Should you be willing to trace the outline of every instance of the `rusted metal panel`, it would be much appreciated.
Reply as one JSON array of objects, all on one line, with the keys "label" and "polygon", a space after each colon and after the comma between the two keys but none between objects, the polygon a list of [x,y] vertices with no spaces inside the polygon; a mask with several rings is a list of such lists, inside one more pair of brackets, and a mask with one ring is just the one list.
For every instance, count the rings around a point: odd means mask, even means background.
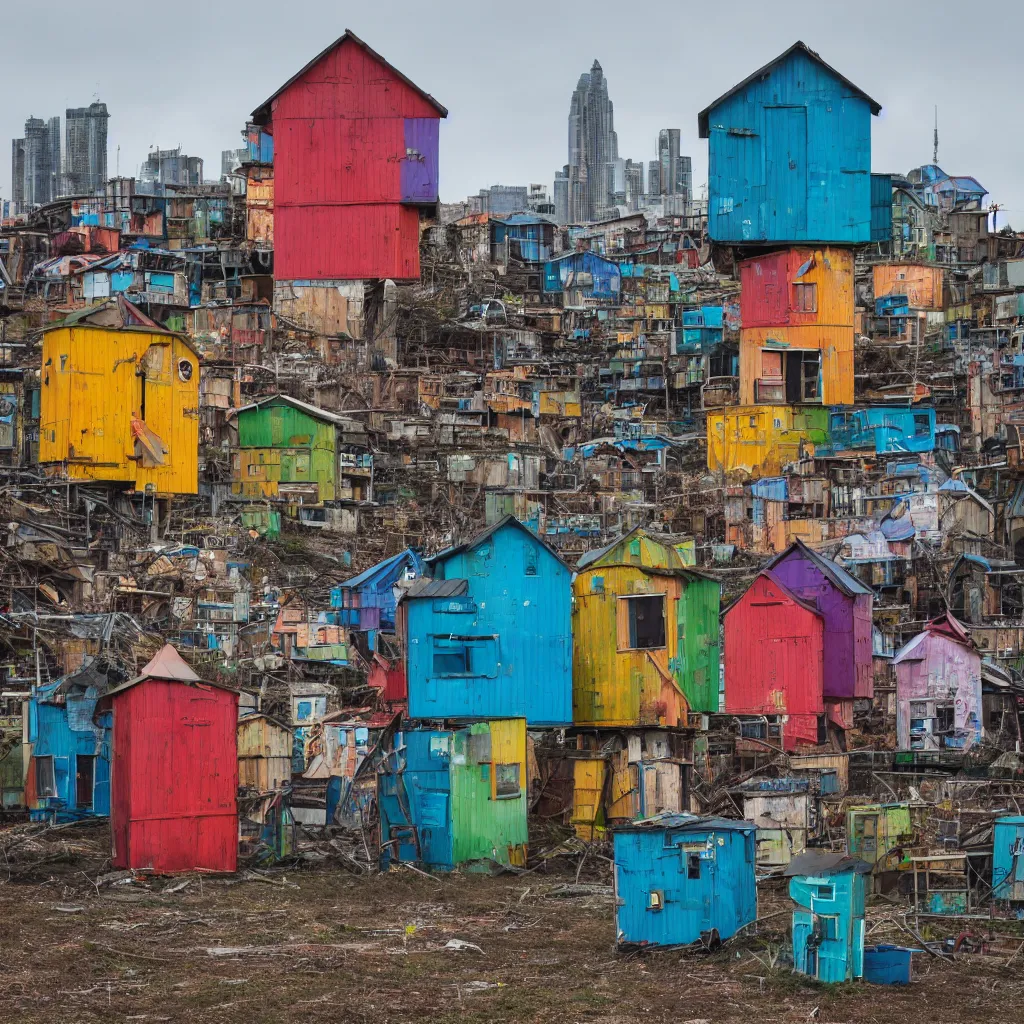
[{"label": "rusted metal panel", "polygon": [[900,263],[886,263],[873,266],[873,293],[875,299],[891,296],[906,296],[911,309],[940,311],[944,309],[944,268],[922,264]]}]

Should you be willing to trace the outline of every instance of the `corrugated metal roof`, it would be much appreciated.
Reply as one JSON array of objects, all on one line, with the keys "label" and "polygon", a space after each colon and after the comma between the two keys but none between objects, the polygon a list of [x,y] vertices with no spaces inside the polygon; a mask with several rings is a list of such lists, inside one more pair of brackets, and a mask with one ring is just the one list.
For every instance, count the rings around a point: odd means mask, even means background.
[{"label": "corrugated metal roof", "polygon": [[364,426],[359,422],[325,410],[284,394],[279,394],[258,400],[238,409],[236,415],[246,411],[259,408],[272,402],[281,401],[315,418],[343,426],[358,432],[365,432]]},{"label": "corrugated metal roof", "polygon": [[795,52],[802,52],[826,70],[868,103],[873,114],[878,115],[883,107],[851,81],[822,60],[820,56],[801,41],[797,41],[785,51],[721,95],[698,114],[699,138],[709,138],[709,112],[734,94],[742,90],[749,84],[763,77],[773,68],[785,60]]},{"label": "corrugated metal roof", "polygon": [[465,579],[435,580],[425,579],[420,579],[413,584],[405,594],[405,599],[434,598],[444,598],[468,594],[469,582]]},{"label": "corrugated metal roof", "polygon": [[614,826],[608,830],[614,832],[645,831],[656,829],[670,829],[674,831],[752,831],[758,827],[752,822],[743,820],[729,819],[717,816],[702,816],[672,812],[667,812],[645,819]]},{"label": "corrugated metal roof", "polygon": [[376,576],[387,573],[391,569],[406,559],[411,558],[414,564],[419,560],[411,548],[407,548],[397,554],[389,558],[375,564],[361,573],[337,585],[341,588],[354,588],[360,586]]},{"label": "corrugated metal roof", "polygon": [[506,525],[515,525],[530,536],[533,540],[546,549],[551,555],[564,564],[564,560],[558,552],[513,515],[509,514],[464,542],[445,549],[426,559],[426,563],[432,565],[439,560],[475,547]]},{"label": "corrugated metal roof", "polygon": [[835,562],[826,558],[807,546],[802,541],[798,540],[791,544],[788,548],[769,563],[766,568],[771,569],[788,557],[791,552],[795,550],[799,551],[804,555],[834,584],[850,596],[873,594],[873,590],[865,585]]},{"label": "corrugated metal roof", "polygon": [[860,858],[844,852],[835,852],[820,850],[808,850],[792,858],[783,873],[784,878],[805,875],[821,875],[850,872],[861,873],[871,873],[872,865]]}]

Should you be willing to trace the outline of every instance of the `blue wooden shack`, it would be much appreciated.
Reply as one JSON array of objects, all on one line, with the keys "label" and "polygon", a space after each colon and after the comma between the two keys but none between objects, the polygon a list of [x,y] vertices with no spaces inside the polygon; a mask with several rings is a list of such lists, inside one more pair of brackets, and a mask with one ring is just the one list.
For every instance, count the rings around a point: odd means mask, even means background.
[{"label": "blue wooden shack", "polygon": [[386,870],[392,862],[412,862],[440,872],[459,868],[488,870],[495,864],[525,866],[528,839],[527,806],[526,723],[521,718],[479,722],[462,728],[434,729],[411,726],[386,738],[377,769],[377,788],[381,838],[381,868]]},{"label": "blue wooden shack", "polygon": [[871,172],[871,117],[882,110],[879,104],[799,41],[710,104],[698,115],[699,137],[709,139],[709,236],[717,242],[740,244],[819,242],[856,244],[889,237],[891,218],[891,192],[883,197],[884,187],[874,189],[878,208],[873,216]]},{"label": "blue wooden shack", "polygon": [[1024,816],[1006,816],[996,819],[994,826],[993,867],[992,889],[994,899],[1020,904],[1024,904]]},{"label": "blue wooden shack", "polygon": [[336,623],[352,630],[393,632],[395,628],[395,616],[398,597],[396,590],[398,584],[411,582],[423,576],[424,567],[422,557],[410,547],[398,554],[382,561],[333,588],[331,592],[331,607],[338,610]]},{"label": "blue wooden shack", "polygon": [[863,977],[864,961],[866,875],[871,872],[871,866],[857,856],[820,850],[809,850],[792,859],[784,874],[791,879],[789,892],[796,905],[792,924],[794,970],[822,982],[836,983]]},{"label": "blue wooden shack", "polygon": [[95,717],[96,704],[108,687],[108,677],[92,664],[81,670],[47,685],[34,687],[28,702],[28,742],[30,754],[29,774],[26,784],[26,799],[32,820],[64,822],[86,817],[108,816],[110,812],[110,745],[112,720],[110,711]]},{"label": "blue wooden shack", "polygon": [[722,343],[724,334],[724,308],[720,306],[702,306],[694,309],[684,310],[682,315],[683,325],[676,333],[676,354],[705,353]]},{"label": "blue wooden shack", "polygon": [[613,829],[614,877],[616,900],[616,942],[621,946],[686,944],[700,940],[710,943],[728,938],[756,918],[757,906],[755,870],[756,850],[756,826],[753,822],[680,814],[664,814]]},{"label": "blue wooden shack", "polygon": [[543,264],[552,257],[557,226],[551,218],[538,214],[519,213],[499,218],[493,216],[489,222],[491,262],[498,264]]},{"label": "blue wooden shack", "polygon": [[548,293],[566,292],[580,297],[606,300],[617,302],[620,294],[622,273],[618,263],[590,250],[572,252],[549,260],[544,265],[544,291]]},{"label": "blue wooden shack", "polygon": [[469,720],[524,717],[530,726],[562,726],[572,722],[571,571],[556,553],[513,516],[505,517],[464,544],[450,548],[427,560],[433,579],[417,581],[402,600],[405,609],[409,713],[412,718]]},{"label": "blue wooden shack", "polygon": [[921,453],[933,451],[936,445],[936,415],[934,409],[921,407],[887,407],[883,406],[849,410],[837,409],[830,412],[827,444],[815,446],[815,454],[825,457],[847,451],[870,451],[876,454],[907,452]]}]

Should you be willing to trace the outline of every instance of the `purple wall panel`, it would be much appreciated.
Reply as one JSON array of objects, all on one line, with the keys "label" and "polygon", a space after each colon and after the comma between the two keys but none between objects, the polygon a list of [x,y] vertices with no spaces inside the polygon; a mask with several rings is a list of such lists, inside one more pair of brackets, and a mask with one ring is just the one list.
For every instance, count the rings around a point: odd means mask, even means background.
[{"label": "purple wall panel", "polygon": [[[872,695],[871,630],[871,595],[864,595],[855,599],[842,592],[808,559],[795,550],[773,566],[773,572],[799,597],[816,607],[824,619],[824,693],[825,698],[846,699]],[[867,610],[866,632],[864,618],[865,606]],[[855,614],[855,602],[860,605]]]},{"label": "purple wall panel", "polygon": [[435,117],[422,118],[404,118],[405,155],[400,164],[400,189],[402,202],[436,202],[438,198],[439,160],[439,120]]}]

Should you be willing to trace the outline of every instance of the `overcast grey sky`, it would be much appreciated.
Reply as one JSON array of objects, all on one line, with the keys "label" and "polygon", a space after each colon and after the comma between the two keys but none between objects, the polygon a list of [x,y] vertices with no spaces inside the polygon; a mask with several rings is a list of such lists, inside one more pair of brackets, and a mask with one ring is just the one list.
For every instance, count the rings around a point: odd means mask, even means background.
[{"label": "overcast grey sky", "polygon": [[933,107],[939,105],[940,163],[948,173],[975,175],[1007,212],[1006,219],[1024,228],[1024,186],[1020,174],[1024,129],[1015,44],[1024,34],[1024,2],[1002,0],[971,8],[959,0],[935,0],[913,12],[890,2],[867,0],[846,4],[751,0],[696,4],[686,0],[588,0],[571,4],[402,0],[347,5],[319,0],[178,0],[174,4],[84,7],[79,0],[0,0],[0,33],[5,37],[3,98],[0,111],[0,197],[10,198],[10,138],[20,137],[27,116],[48,117],[100,97],[109,107],[109,172],[113,176],[118,145],[121,174],[135,173],[150,146],[174,147],[204,158],[208,178],[219,175],[220,150],[241,146],[239,133],[250,111],[347,27],[450,109],[441,129],[441,194],[449,202],[491,184],[548,183],[566,160],[568,103],[578,77],[597,57],[609,83],[621,156],[651,160],[659,128],[681,127],[684,151],[693,156],[695,189],[706,181],[706,143],[697,139],[696,111],[800,38],[884,106],[873,131],[873,170],[903,172],[931,159]]}]

